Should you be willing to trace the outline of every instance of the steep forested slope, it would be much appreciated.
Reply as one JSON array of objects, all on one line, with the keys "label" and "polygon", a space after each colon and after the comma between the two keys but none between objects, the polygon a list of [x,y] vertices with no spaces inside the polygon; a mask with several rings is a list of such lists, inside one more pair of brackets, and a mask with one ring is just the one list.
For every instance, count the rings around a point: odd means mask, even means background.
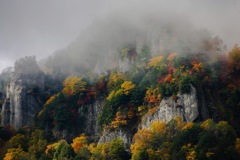
[{"label": "steep forested slope", "polygon": [[[10,69],[1,75],[1,104],[5,104],[1,110],[1,119],[3,125],[0,130],[0,157],[6,159],[135,159],[238,159],[240,155],[240,130],[239,126],[240,120],[239,116],[240,112],[240,49],[237,45],[227,54],[222,40],[217,37],[212,38],[207,31],[196,30],[188,23],[182,24],[180,19],[173,22],[166,19],[156,21],[150,18],[141,28],[134,25],[143,23],[133,23],[122,20],[116,24],[114,19],[94,25],[67,48],[56,53],[48,59],[45,68],[45,75],[39,70],[33,57],[26,57],[16,63],[13,73]],[[17,104],[19,113],[28,113],[32,107],[33,111],[30,119],[34,124],[23,123],[16,128],[12,123],[5,123],[3,117],[14,116],[16,108],[13,102]],[[32,103],[30,108],[20,102],[19,98],[26,100],[29,96],[36,99],[40,98],[44,105]],[[9,91],[13,83],[20,85],[13,90],[19,93],[23,87],[25,94],[18,98]],[[22,65],[23,60],[34,63]],[[21,115],[21,120],[29,118]],[[42,76],[37,76],[38,71]]]},{"label": "steep forested slope", "polygon": [[[127,71],[123,72],[118,67],[100,75],[93,74],[89,76],[82,74],[69,76],[64,80],[62,91],[51,96],[45,103],[43,109],[36,115],[35,126],[39,129],[29,128],[16,132],[10,127],[1,128],[1,143],[4,144],[1,150],[2,156],[6,158],[16,156],[24,158],[31,157],[35,159],[60,159],[64,157],[69,159],[115,159],[157,159],[236,159],[239,155],[239,115],[239,102],[240,86],[239,68],[240,48],[236,45],[227,55],[213,50],[204,52],[183,54],[177,53],[161,53],[156,56],[152,55],[149,47],[143,46],[140,52],[133,52],[134,48],[125,48],[118,54],[129,59],[130,66]],[[181,95],[191,95],[191,87],[196,90],[196,99],[199,114],[193,119],[189,121],[186,117],[187,111],[172,113],[176,117],[169,121],[157,117],[145,128],[141,126],[146,117],[154,115],[156,111],[162,107],[161,101],[166,100],[170,103],[178,103],[181,99]],[[100,139],[102,130],[102,136],[108,136],[113,137],[100,140],[98,144],[94,144]],[[174,106],[180,108],[185,106]]]}]

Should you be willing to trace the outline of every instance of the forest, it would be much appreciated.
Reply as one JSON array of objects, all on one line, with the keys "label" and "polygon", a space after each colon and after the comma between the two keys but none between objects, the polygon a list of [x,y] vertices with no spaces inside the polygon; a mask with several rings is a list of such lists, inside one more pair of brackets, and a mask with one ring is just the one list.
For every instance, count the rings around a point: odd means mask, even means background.
[{"label": "forest", "polygon": [[[42,90],[35,90],[34,94],[41,94],[45,100],[44,107],[35,115],[34,126],[27,126],[17,130],[10,125],[0,128],[0,158],[6,160],[37,160],[60,159],[58,160],[84,159],[101,160],[106,159],[123,160],[127,159],[138,160],[152,160],[185,159],[189,160],[200,159],[240,159],[240,120],[239,116],[240,112],[240,47],[236,46],[227,53],[220,49],[221,41],[216,38],[211,41],[206,42],[201,52],[180,54],[176,52],[163,52],[153,55],[149,47],[145,44],[137,54],[134,48],[123,47],[119,54],[121,59],[126,58],[130,60],[131,66],[129,70],[125,72],[119,71],[116,67],[100,75],[88,72],[65,77],[63,81],[57,82],[50,78],[47,79],[46,87],[50,88],[52,92],[47,94]],[[188,122],[181,117],[177,116],[169,122],[158,120],[154,122],[147,128],[138,128],[143,118],[153,114],[163,99],[171,97],[178,102],[178,94],[189,94],[192,87],[196,88],[199,95],[204,94],[208,103],[209,117],[205,118],[199,116],[194,122]],[[110,132],[125,128],[132,134],[131,143],[128,147],[120,137],[104,143],[97,143],[95,136],[84,132],[87,111],[97,101],[102,101],[97,118],[97,123],[101,129]],[[61,132],[65,131],[73,136],[62,138],[53,135],[56,131]],[[20,64],[19,60],[15,65]]]}]

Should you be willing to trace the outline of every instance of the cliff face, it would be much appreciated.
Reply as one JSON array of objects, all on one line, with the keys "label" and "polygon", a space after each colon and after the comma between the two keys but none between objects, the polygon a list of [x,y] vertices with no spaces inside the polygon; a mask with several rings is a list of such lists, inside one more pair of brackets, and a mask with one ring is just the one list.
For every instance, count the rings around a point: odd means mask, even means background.
[{"label": "cliff face", "polygon": [[142,118],[142,122],[139,126],[140,129],[145,128],[149,128],[152,122],[160,120],[163,121],[168,122],[174,118],[176,116],[180,116],[184,121],[191,122],[195,120],[199,115],[199,108],[196,89],[192,86],[191,85],[191,90],[189,94],[178,94],[176,99],[173,99],[173,97],[166,98],[162,100],[160,104],[152,115],[147,115]]},{"label": "cliff face", "polygon": [[[19,129],[24,126],[28,126],[32,125],[35,114],[39,112],[41,110],[43,103],[40,96],[40,92],[44,87],[44,75],[38,67],[35,67],[33,71],[31,72],[16,72],[16,69],[11,76],[11,80],[10,81],[5,88],[5,98],[2,106],[1,115],[2,120],[1,121],[1,125],[5,126],[10,125],[14,127],[15,129]],[[31,66],[29,66],[32,70]]]},{"label": "cliff face", "polygon": [[[191,122],[195,120],[199,117],[203,107],[200,104],[197,97],[197,92],[196,90],[192,85],[190,93],[186,94],[181,94],[179,93],[176,97],[178,98],[169,97],[162,100],[154,113],[150,115],[146,114],[142,119],[141,123],[139,125],[138,129],[149,128],[153,122],[158,121],[158,120],[168,122],[174,118],[176,116],[180,116],[184,121]],[[104,130],[100,139],[98,143],[104,143],[109,142],[114,139],[118,137],[123,141],[127,149],[129,149],[131,142],[132,138],[132,134],[126,130],[118,129],[119,130],[111,131],[106,131]]]},{"label": "cliff face", "polygon": [[104,100],[102,99],[97,99],[93,104],[89,104],[83,107],[80,107],[78,111],[78,114],[79,118],[76,126],[72,128],[74,128],[74,129],[70,131],[66,129],[60,130],[56,129],[58,128],[53,128],[53,136],[58,139],[64,139],[71,142],[75,137],[82,133],[86,134],[91,140],[92,141],[96,142],[99,140],[101,133],[101,127],[98,123],[98,115],[101,111],[101,106],[104,102]]},{"label": "cliff face", "polygon": [[98,115],[101,111],[101,107],[104,102],[104,101],[100,99],[91,105],[89,105],[86,111],[83,111],[83,109],[80,110],[79,113],[82,118],[83,116],[84,122],[84,123],[82,127],[83,128],[83,132],[87,135],[91,135],[92,139],[95,141],[97,141],[99,139],[101,132],[101,127],[98,123]]},{"label": "cliff face", "polygon": [[111,132],[104,130],[101,137],[100,138],[98,142],[98,144],[109,142],[110,142],[115,139],[118,138],[120,138],[123,142],[127,150],[130,150],[130,147],[132,139],[132,135],[131,133],[127,131],[122,129],[119,129]]},{"label": "cliff face", "polygon": [[123,72],[123,73],[127,72],[130,68],[131,67],[131,63],[132,63],[129,58],[125,57],[124,58],[119,60],[119,71]]}]

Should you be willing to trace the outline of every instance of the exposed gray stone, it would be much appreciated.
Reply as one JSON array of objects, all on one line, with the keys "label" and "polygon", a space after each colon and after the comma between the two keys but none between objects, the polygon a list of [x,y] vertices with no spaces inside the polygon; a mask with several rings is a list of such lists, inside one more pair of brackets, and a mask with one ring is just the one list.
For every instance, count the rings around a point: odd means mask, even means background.
[{"label": "exposed gray stone", "polygon": [[130,70],[131,64],[132,63],[129,58],[125,57],[121,58],[123,59],[119,59],[119,71],[124,73]]},{"label": "exposed gray stone", "polygon": [[176,116],[180,116],[184,121],[191,122],[195,120],[198,116],[199,115],[198,106],[197,93],[195,88],[191,85],[191,90],[189,94],[177,94],[177,98],[174,99],[173,97],[166,98],[161,101],[155,112],[151,115],[149,115],[143,116],[141,124],[139,125],[139,129],[145,128],[149,128],[151,124],[152,123],[159,120],[162,121],[168,122],[174,118]]},{"label": "exposed gray stone", "polygon": [[97,141],[99,139],[101,132],[101,127],[98,123],[98,115],[101,111],[101,106],[103,105],[104,101],[105,100],[100,99],[98,100],[97,100],[91,105],[89,105],[85,106],[87,107],[86,112],[81,106],[81,109],[79,111],[79,115],[83,117],[84,117],[83,131],[86,135],[90,135],[93,139],[95,141]]},{"label": "exposed gray stone", "polygon": [[130,132],[127,131],[122,129],[117,129],[119,130],[111,131],[104,130],[101,137],[100,138],[98,142],[98,144],[102,144],[107,142],[111,142],[113,140],[117,138],[119,138],[123,141],[124,145],[128,151],[130,148],[130,147],[132,136],[130,133]]},{"label": "exposed gray stone", "polygon": [[[37,93],[33,93],[33,89],[39,88],[37,89],[42,90],[43,90],[44,86],[44,75],[42,71],[38,68],[36,64],[31,65],[34,66],[31,72],[16,72],[14,71],[11,76],[11,80],[5,88],[5,98],[2,106],[1,115],[2,120],[0,125],[5,126],[9,125],[13,126],[17,130],[24,126],[31,126],[33,123],[34,118],[36,114],[37,113],[41,110],[43,103],[41,99]],[[31,68],[31,66],[28,67]]]}]

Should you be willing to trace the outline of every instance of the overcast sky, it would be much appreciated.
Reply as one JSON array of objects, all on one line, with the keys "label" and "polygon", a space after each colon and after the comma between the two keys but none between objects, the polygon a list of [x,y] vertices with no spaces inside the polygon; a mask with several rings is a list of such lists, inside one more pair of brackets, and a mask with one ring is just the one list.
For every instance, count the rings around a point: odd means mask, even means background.
[{"label": "overcast sky", "polygon": [[[122,13],[126,15],[131,14],[138,16],[142,16],[142,13],[148,12],[152,12],[156,14],[164,13],[181,14],[191,21],[196,27],[208,29],[212,35],[218,35],[228,46],[229,49],[236,43],[240,44],[240,23],[239,19],[240,13],[240,0],[117,0],[34,0],[0,0],[0,70],[7,66],[12,65],[16,59],[29,55],[36,55],[38,59],[48,56],[58,49],[64,48],[76,38],[82,30],[95,20],[100,20],[106,16],[115,12]],[[163,10],[166,12],[158,12]]]}]

